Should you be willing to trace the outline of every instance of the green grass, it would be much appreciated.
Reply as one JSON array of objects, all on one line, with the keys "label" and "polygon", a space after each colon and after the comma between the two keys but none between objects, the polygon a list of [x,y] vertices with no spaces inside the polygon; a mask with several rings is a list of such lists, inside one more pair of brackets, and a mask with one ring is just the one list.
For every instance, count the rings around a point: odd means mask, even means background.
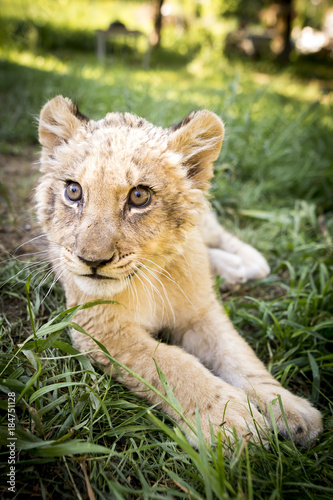
[{"label": "green grass", "polygon": [[[46,490],[50,496],[79,497],[86,498],[85,469],[97,498],[132,498],[188,498],[189,491],[191,498],[298,498],[329,498],[332,492],[330,465],[332,445],[328,395],[331,391],[330,368],[332,357],[326,349],[327,338],[333,322],[329,310],[333,279],[328,277],[326,267],[322,264],[318,274],[316,268],[301,276],[290,267],[290,279],[271,278],[259,290],[268,296],[254,299],[239,297],[227,301],[226,306],[235,323],[267,362],[275,376],[292,389],[311,398],[325,413],[327,429],[315,445],[309,449],[295,447],[291,442],[272,436],[269,450],[253,446],[248,449],[241,440],[230,458],[223,458],[220,441],[211,448],[201,443],[199,451],[193,450],[179,431],[172,429],[173,424],[161,414],[133,396],[122,386],[106,376],[73,348],[64,332],[72,321],[73,311],[63,312],[63,292],[57,286],[39,309],[39,319],[35,319],[39,298],[46,295],[50,283],[45,283],[39,293],[31,289],[31,311],[29,316],[25,277],[15,278],[16,286],[5,291],[2,296],[9,313],[4,317],[2,343],[6,344],[7,352],[2,356],[1,385],[4,391],[16,391],[16,424],[17,448],[21,450],[18,465],[17,486],[22,495],[30,491],[33,485],[38,497]],[[21,268],[19,264],[10,262],[3,278],[8,278]],[[14,303],[26,312],[14,321],[10,316]],[[3,440],[7,438],[6,413],[0,435]],[[5,397],[1,404],[5,414],[6,404]]]},{"label": "green grass", "polygon": [[[170,419],[132,394],[105,374],[71,346],[67,331],[73,317],[66,310],[63,290],[56,284],[48,294],[52,281],[51,276],[39,286],[35,268],[23,270],[24,264],[8,257],[1,267],[1,352],[0,365],[1,415],[0,440],[5,446],[8,433],[7,392],[16,393],[17,495],[9,495],[4,480],[1,489],[3,498],[89,498],[90,487],[98,499],[145,498],[330,499],[333,495],[332,453],[333,279],[333,208],[332,99],[320,90],[324,82],[297,80],[293,66],[281,72],[267,63],[229,62],[222,58],[217,38],[198,49],[200,39],[189,33],[191,50],[175,53],[174,37],[153,57],[150,71],[143,71],[141,64],[141,53],[124,57],[111,54],[104,65],[97,64],[92,50],[86,54],[61,46],[61,28],[76,30],[62,13],[49,22],[60,39],[58,48],[50,50],[25,35],[19,39],[12,36],[0,49],[0,93],[2,104],[0,111],[0,149],[5,154],[23,154],[27,145],[37,145],[37,130],[33,120],[47,99],[59,93],[77,100],[83,112],[96,120],[109,111],[132,111],[163,127],[175,123],[193,109],[208,108],[223,116],[227,129],[226,141],[218,161],[212,191],[212,202],[222,223],[266,254],[273,273],[261,283],[250,283],[222,296],[225,307],[234,323],[277,379],[294,392],[309,398],[323,412],[325,431],[310,448],[301,448],[272,434],[269,449],[238,443],[231,457],[224,457],[220,441],[207,448],[199,438],[199,450],[192,449]],[[13,211],[17,203],[7,175],[1,181],[1,194],[6,213],[9,201]],[[10,18],[12,23],[28,19],[7,4],[0,25]],[[1,452],[0,470],[3,478],[8,470],[8,450],[4,447]],[[80,27],[90,33],[96,26],[83,15]],[[30,2],[25,2],[30,13],[29,22],[39,26]],[[30,271],[32,275],[28,296],[26,285]],[[186,48],[186,38],[182,38],[178,46]],[[20,193],[26,188],[22,177]]]}]

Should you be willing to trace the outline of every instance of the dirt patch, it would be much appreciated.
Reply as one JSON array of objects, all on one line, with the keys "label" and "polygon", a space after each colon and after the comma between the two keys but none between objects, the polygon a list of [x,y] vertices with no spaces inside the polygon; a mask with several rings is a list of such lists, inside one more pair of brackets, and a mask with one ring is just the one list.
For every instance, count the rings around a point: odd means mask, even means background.
[{"label": "dirt patch", "polygon": [[0,259],[3,260],[9,254],[14,254],[19,255],[28,254],[40,250],[43,243],[39,239],[31,241],[41,233],[34,215],[34,207],[33,198],[34,190],[39,174],[36,162],[38,159],[38,149],[35,147],[28,147],[23,149],[21,155],[14,155],[0,154],[1,189],[0,196]]},{"label": "dirt patch", "polygon": [[[252,303],[251,299],[246,298],[249,297],[264,301],[270,301],[278,299],[286,295],[286,290],[280,285],[272,283],[259,286],[254,282],[249,282],[244,284],[234,286],[231,290],[223,291],[221,295],[223,301],[226,302],[234,297],[242,298],[242,302]],[[281,274],[278,275],[282,278]]]},{"label": "dirt patch", "polygon": [[25,313],[26,309],[26,302],[13,294],[9,295],[9,294],[4,293],[1,294],[0,307],[0,311],[4,311],[6,316],[5,330],[10,336],[14,344],[18,344],[32,332],[30,321]]}]

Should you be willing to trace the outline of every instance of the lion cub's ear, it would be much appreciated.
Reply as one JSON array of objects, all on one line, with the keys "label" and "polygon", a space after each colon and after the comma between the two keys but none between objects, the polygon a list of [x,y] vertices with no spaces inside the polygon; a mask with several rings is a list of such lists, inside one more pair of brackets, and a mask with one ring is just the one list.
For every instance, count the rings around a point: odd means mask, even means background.
[{"label": "lion cub's ear", "polygon": [[207,189],[209,182],[213,176],[213,163],[218,157],[222,145],[224,133],[224,127],[220,118],[215,114],[206,110],[192,113],[188,116],[178,125],[171,127],[170,132],[169,148],[174,151],[181,154],[183,158],[183,163],[187,170],[188,177],[191,178],[196,187],[202,189]]},{"label": "lion cub's ear", "polygon": [[50,150],[63,142],[67,142],[70,138],[74,136],[79,126],[84,122],[90,121],[85,116],[80,113],[76,105],[70,99],[58,96],[48,102],[41,111],[39,121],[39,140],[42,146]]}]

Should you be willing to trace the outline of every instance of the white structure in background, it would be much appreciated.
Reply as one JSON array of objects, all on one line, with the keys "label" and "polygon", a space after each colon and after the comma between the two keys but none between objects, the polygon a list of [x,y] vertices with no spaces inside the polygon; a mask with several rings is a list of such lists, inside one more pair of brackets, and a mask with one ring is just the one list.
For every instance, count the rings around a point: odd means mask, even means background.
[{"label": "white structure in background", "polygon": [[316,30],[311,27],[307,26],[302,29],[298,28],[294,28],[292,33],[292,37],[295,41],[295,45],[298,51],[304,54],[315,53],[326,47],[328,48],[329,44],[331,44],[333,40],[333,8],[327,11],[323,24],[323,28],[322,31]]},{"label": "white structure in background", "polygon": [[294,28],[292,35],[295,40],[295,45],[298,51],[304,54],[313,53],[317,52],[321,49],[328,43],[329,39],[328,35],[321,31],[316,30],[311,27],[307,26],[301,30],[298,28]]}]

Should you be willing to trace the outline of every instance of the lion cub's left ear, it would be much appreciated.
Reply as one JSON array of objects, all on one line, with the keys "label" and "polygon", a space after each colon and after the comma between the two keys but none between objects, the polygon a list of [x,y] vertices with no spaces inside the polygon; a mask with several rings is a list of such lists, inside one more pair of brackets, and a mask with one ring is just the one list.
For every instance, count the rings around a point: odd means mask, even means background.
[{"label": "lion cub's left ear", "polygon": [[213,176],[213,163],[218,157],[222,145],[224,134],[224,126],[220,118],[215,114],[207,110],[192,113],[183,120],[180,124],[170,128],[169,148],[182,156],[183,160],[183,164],[187,169],[187,175],[199,189],[208,189],[210,180]]}]

